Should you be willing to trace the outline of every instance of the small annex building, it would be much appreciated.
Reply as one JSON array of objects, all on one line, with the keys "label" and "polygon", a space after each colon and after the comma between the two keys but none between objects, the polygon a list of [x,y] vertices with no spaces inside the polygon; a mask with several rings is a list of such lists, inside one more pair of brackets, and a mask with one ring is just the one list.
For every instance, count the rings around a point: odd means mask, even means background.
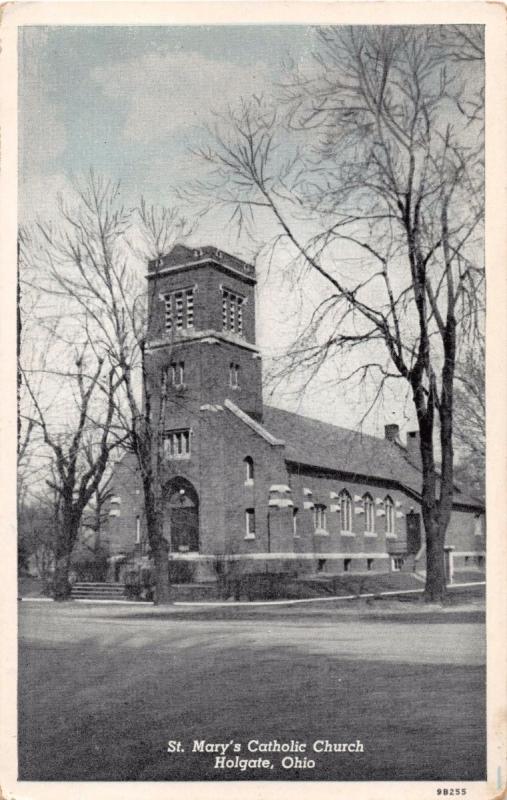
[{"label": "small annex building", "polygon": [[[335,426],[263,404],[261,358],[255,339],[255,271],[253,266],[212,247],[193,249],[178,245],[165,257],[149,262],[148,378],[154,386],[164,370],[168,379],[164,435],[164,524],[170,559],[191,564],[192,580],[207,580],[216,575],[213,563],[222,558],[239,562],[248,570],[295,570],[338,573],[356,573],[425,570],[425,551],[420,509],[421,479],[418,432],[410,432],[402,445],[397,425],[387,425],[382,439]],[[127,560],[148,558],[142,507],[142,492],[134,456],[127,455],[115,466],[108,522],[108,534],[114,578],[119,580]],[[484,504],[456,487],[453,512],[446,539],[449,572],[484,569],[485,553]]]}]

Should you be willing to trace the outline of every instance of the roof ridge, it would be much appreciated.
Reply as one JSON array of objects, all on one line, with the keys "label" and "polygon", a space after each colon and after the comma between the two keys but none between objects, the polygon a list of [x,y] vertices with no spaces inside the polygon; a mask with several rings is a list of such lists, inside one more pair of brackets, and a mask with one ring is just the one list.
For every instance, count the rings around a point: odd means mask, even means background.
[{"label": "roof ridge", "polygon": [[[333,428],[338,430],[347,432],[361,437],[375,440],[377,442],[385,442],[390,443],[385,438],[346,427],[334,424],[335,423],[328,422],[296,412],[290,411],[264,403],[264,408],[293,416]],[[406,448],[400,443],[401,449],[405,450]]]}]

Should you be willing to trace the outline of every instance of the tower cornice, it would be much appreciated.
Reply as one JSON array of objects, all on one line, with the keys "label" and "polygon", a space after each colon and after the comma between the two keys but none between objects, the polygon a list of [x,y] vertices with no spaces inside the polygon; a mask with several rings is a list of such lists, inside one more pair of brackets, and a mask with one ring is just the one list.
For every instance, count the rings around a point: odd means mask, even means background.
[{"label": "tower cornice", "polygon": [[225,274],[240,278],[251,285],[255,285],[257,282],[255,277],[252,277],[223,263],[210,258],[205,258],[192,262],[188,262],[180,265],[165,267],[148,273],[144,276],[149,280],[153,280],[170,274],[179,273],[192,270],[199,267],[207,265],[212,265]]},{"label": "tower cornice", "polygon": [[175,347],[188,344],[190,342],[198,342],[212,344],[219,344],[222,342],[240,347],[244,349],[252,352],[253,356],[260,355],[259,350],[256,346],[246,341],[241,337],[222,331],[217,331],[212,329],[202,330],[197,330],[190,332],[187,329],[184,334],[179,334],[172,337],[165,337],[148,341],[146,345],[147,352],[164,347]]},{"label": "tower cornice", "polygon": [[243,280],[252,285],[256,283],[254,266],[232,255],[213,247],[207,247],[192,249],[178,244],[169,254],[150,261],[148,265],[148,272],[146,277],[150,280],[174,273],[193,269],[210,264],[222,272]]}]

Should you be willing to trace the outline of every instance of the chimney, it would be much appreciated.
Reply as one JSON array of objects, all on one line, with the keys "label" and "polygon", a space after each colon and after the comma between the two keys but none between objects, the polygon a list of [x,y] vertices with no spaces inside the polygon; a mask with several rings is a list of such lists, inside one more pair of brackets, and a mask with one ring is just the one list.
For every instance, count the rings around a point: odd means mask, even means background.
[{"label": "chimney", "polygon": [[399,424],[386,424],[385,427],[385,439],[389,441],[394,442],[399,441]]},{"label": "chimney", "polygon": [[418,430],[413,431],[409,431],[407,434],[406,443],[406,448],[408,457],[411,462],[417,466],[421,466],[420,443],[420,435]]}]

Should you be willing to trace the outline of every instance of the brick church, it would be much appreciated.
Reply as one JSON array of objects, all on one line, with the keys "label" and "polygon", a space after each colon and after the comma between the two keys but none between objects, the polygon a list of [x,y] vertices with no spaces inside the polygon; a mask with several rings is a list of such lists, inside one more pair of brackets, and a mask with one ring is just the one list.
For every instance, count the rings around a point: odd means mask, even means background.
[{"label": "brick church", "polygon": [[[421,478],[418,433],[409,431],[406,444],[402,444],[397,425],[386,425],[383,440],[265,405],[262,396],[262,367],[255,335],[255,270],[251,265],[212,247],[193,249],[178,245],[166,256],[148,263],[149,303],[148,369],[166,370],[169,380],[164,445],[164,526],[171,559],[191,565],[192,580],[210,580],[217,557],[240,563],[245,570],[294,570],[339,573],[362,573],[425,569],[425,551],[420,509]],[[120,581],[127,563],[148,558],[142,510],[142,493],[134,456],[126,455],[115,467],[108,523],[108,534],[113,578]],[[484,508],[481,502],[456,488],[453,512],[446,543],[448,573],[484,568],[485,550]]]}]

